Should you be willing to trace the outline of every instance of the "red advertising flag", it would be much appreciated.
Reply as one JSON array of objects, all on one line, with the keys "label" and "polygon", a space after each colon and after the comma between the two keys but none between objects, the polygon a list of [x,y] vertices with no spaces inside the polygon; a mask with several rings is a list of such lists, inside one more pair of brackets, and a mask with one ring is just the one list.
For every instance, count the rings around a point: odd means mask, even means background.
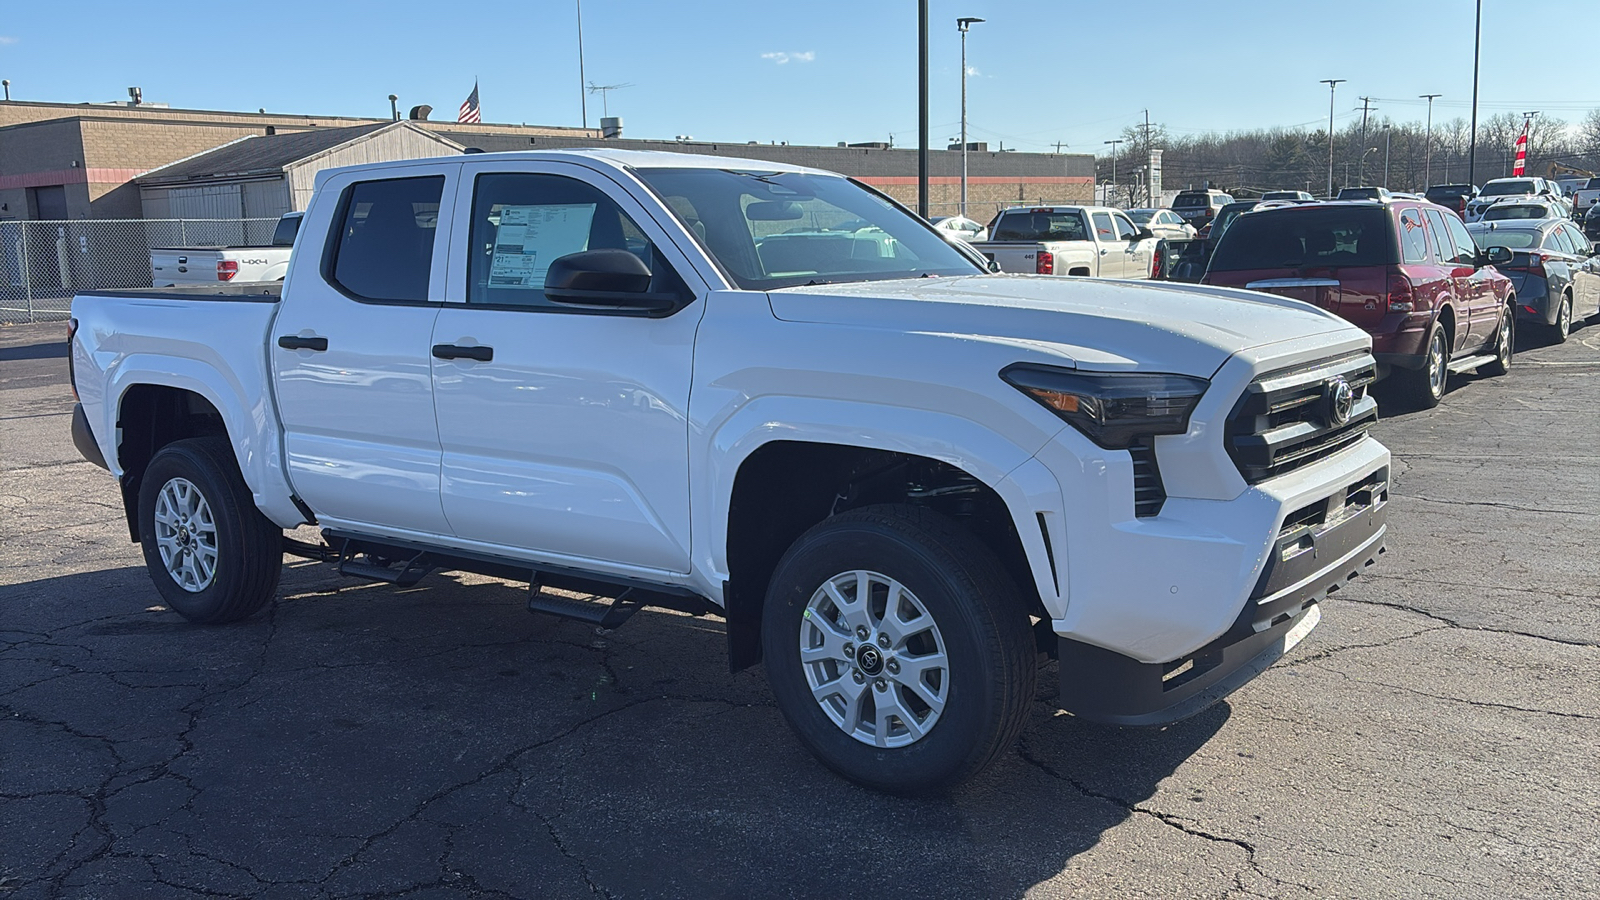
[{"label": "red advertising flag", "polygon": [[1525,120],[1524,129],[1517,139],[1515,145],[1515,159],[1512,173],[1512,177],[1519,177],[1524,175],[1528,141],[1530,120]]}]

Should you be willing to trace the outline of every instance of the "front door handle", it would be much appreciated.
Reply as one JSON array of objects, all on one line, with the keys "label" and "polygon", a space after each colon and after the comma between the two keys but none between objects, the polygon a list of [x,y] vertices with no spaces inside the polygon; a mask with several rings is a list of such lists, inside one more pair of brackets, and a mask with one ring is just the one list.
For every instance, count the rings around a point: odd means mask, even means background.
[{"label": "front door handle", "polygon": [[291,350],[309,350],[321,352],[328,350],[328,341],[326,337],[304,337],[292,335],[279,336],[277,343],[281,348]]},{"label": "front door handle", "polygon": [[444,360],[469,359],[481,362],[488,362],[493,360],[493,348],[488,346],[462,346],[450,344],[441,344],[432,346],[432,356]]}]

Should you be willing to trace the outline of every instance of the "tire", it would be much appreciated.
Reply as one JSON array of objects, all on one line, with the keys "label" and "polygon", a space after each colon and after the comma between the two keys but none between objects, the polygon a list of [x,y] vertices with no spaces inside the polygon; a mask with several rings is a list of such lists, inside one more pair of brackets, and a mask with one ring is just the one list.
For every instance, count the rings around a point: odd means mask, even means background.
[{"label": "tire", "polygon": [[1560,344],[1565,342],[1572,329],[1573,304],[1570,295],[1563,295],[1556,321],[1550,328],[1549,335],[1551,344]]},{"label": "tire", "polygon": [[1430,409],[1436,407],[1442,398],[1447,383],[1450,348],[1444,329],[1436,322],[1425,343],[1425,363],[1417,370],[1399,369],[1393,374],[1398,393],[1403,402],[1414,409]]},{"label": "tire", "polygon": [[255,613],[276,594],[282,563],[282,531],[256,509],[227,442],[220,438],[196,438],[174,442],[161,449],[148,465],[140,484],[138,518],[143,551],[149,575],[168,606],[191,622],[217,624],[241,620]]},{"label": "tire", "polygon": [[1490,376],[1501,376],[1508,373],[1514,352],[1515,338],[1515,323],[1516,317],[1513,304],[1503,308],[1496,344],[1496,358],[1480,368],[1480,372]]},{"label": "tire", "polygon": [[[831,517],[800,536],[780,561],[768,589],[762,627],[765,666],[779,709],[802,742],[830,769],[869,788],[902,794],[928,793],[950,787],[981,771],[1015,743],[1032,699],[1039,665],[1024,597],[989,548],[944,516],[919,507],[880,504]],[[893,618],[873,608],[887,603],[897,585],[901,601]],[[813,648],[807,660],[802,661],[802,642]],[[856,600],[865,583],[870,601]]]}]

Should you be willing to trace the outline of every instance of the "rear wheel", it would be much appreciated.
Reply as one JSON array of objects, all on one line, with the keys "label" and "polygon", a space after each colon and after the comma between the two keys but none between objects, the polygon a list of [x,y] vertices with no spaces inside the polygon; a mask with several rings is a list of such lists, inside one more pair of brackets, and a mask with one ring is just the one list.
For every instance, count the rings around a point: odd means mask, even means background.
[{"label": "rear wheel", "polygon": [[1573,305],[1570,295],[1563,295],[1557,314],[1556,322],[1551,326],[1550,335],[1551,343],[1559,344],[1565,342],[1572,329]]},{"label": "rear wheel", "polygon": [[1514,349],[1515,327],[1514,303],[1503,308],[1496,341],[1496,356],[1494,360],[1480,368],[1481,373],[1492,376],[1506,375],[1511,364]]},{"label": "rear wheel", "polygon": [[227,442],[219,437],[179,440],[161,449],[150,462],[141,481],[138,515],[142,547],[150,577],[169,607],[191,621],[213,625],[250,617],[276,594],[282,563],[282,531],[256,509]]},{"label": "rear wheel", "polygon": [[769,587],[763,619],[763,649],[768,677],[781,712],[802,741],[826,766],[868,787],[900,793],[918,793],[948,787],[980,771],[1015,742],[1031,700],[1037,673],[1036,649],[1023,596],[990,550],[946,517],[912,506],[882,505],[847,512],[820,523],[799,538],[780,562]]},{"label": "rear wheel", "polygon": [[1450,348],[1445,329],[1436,323],[1430,332],[1425,347],[1424,364],[1417,370],[1398,369],[1393,376],[1399,393],[1404,403],[1418,409],[1429,409],[1437,406],[1444,394],[1447,380]]}]

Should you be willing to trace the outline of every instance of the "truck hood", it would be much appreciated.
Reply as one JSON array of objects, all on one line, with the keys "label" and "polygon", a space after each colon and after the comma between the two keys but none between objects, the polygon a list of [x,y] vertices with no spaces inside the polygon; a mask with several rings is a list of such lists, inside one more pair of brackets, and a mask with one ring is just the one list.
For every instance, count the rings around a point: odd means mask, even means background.
[{"label": "truck hood", "polygon": [[1205,286],[1024,275],[983,275],[806,286],[772,291],[768,295],[774,314],[779,320],[945,334],[965,339],[1010,343],[1055,358],[1052,362],[1099,370],[1139,369],[1209,377],[1233,354],[1245,349],[1322,334],[1363,334],[1341,318],[1298,301],[1254,292]]}]

